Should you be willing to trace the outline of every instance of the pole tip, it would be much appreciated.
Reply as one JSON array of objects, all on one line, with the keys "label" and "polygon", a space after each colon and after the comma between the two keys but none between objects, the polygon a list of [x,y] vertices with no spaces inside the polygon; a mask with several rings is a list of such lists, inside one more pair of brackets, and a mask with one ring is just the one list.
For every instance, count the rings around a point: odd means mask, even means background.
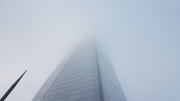
[{"label": "pole tip", "polygon": [[23,73],[24,75],[27,71],[27,70]]}]

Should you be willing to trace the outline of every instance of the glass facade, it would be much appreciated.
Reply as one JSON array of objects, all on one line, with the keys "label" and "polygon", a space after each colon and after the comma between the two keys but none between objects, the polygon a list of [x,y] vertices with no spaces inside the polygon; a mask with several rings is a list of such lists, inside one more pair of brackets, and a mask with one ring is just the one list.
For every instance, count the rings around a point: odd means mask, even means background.
[{"label": "glass facade", "polygon": [[104,101],[127,101],[124,94],[119,82],[115,72],[110,61],[108,57],[102,48],[100,48],[100,45],[98,49],[97,47],[98,51],[98,58],[100,71],[102,83],[103,94],[104,96]]},{"label": "glass facade", "polygon": [[[95,44],[91,43],[93,44],[84,44],[80,45],[72,55],[63,62],[63,65],[58,66],[48,79],[46,81],[34,98],[32,101],[127,101],[125,100],[121,100],[123,99],[118,96],[120,94],[123,95],[123,92],[121,93],[122,90],[120,86],[116,76],[115,77],[108,74],[107,76],[108,71],[109,72],[107,68],[104,69],[103,64],[102,66],[103,61],[99,61],[100,58],[98,58],[97,52]],[[116,87],[111,87],[114,86],[119,86],[117,90],[121,90],[120,93],[117,91],[113,91],[111,90],[116,90]],[[111,80],[109,79],[114,79],[112,83],[116,83],[118,85],[111,84]],[[110,77],[108,78],[106,80],[106,77]],[[113,71],[113,69],[111,66],[110,69],[111,67]]]}]

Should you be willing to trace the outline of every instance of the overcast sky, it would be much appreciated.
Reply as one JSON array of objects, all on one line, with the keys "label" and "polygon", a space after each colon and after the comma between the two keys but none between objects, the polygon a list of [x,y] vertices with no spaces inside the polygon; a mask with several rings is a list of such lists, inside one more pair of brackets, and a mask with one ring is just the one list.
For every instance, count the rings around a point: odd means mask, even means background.
[{"label": "overcast sky", "polygon": [[128,101],[180,101],[180,22],[180,0],[28,0],[0,0],[0,95],[1,97],[23,72],[27,69],[28,71],[13,91],[8,97],[6,101],[31,101],[44,82],[50,74],[60,62],[63,58],[81,39],[84,35],[98,33],[105,45],[126,97]]}]

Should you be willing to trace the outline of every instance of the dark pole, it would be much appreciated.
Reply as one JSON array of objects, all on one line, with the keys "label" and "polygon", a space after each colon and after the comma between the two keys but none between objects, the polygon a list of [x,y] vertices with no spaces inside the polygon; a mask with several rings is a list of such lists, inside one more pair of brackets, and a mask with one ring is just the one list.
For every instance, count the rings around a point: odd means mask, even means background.
[{"label": "dark pole", "polygon": [[18,83],[26,72],[27,70],[19,77],[19,78],[9,89],[3,96],[0,100],[0,101],[4,101],[6,98],[8,96]]}]

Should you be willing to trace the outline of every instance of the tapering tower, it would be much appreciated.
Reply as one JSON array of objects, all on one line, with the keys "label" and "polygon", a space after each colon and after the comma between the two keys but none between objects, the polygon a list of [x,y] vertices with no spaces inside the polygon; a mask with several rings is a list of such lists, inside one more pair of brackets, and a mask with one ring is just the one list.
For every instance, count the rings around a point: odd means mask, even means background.
[{"label": "tapering tower", "polygon": [[65,58],[57,67],[45,82],[32,101],[126,101],[126,99],[122,89],[114,71],[114,70],[107,56],[100,47],[97,46],[95,42],[91,40],[92,41],[87,41],[79,45],[75,51],[73,52],[68,54]]}]

